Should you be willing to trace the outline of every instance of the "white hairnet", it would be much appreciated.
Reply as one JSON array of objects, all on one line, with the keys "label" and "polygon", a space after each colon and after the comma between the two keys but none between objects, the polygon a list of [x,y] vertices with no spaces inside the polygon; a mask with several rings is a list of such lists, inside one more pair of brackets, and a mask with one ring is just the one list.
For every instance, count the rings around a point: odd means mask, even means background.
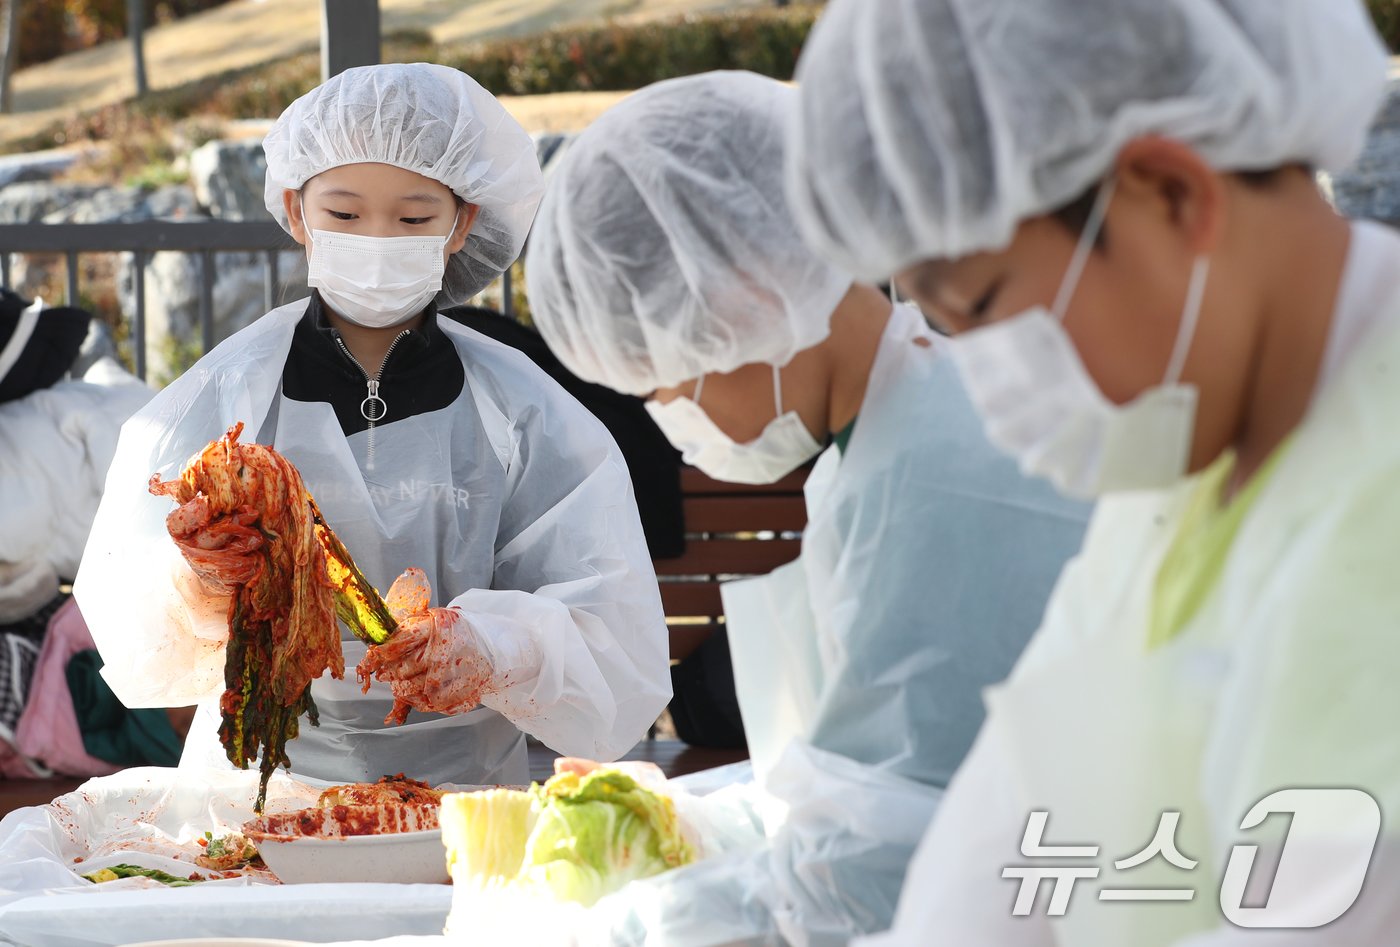
[{"label": "white hairnet", "polygon": [[802,243],[782,195],[782,148],[786,112],[795,105],[795,92],[782,84],[750,73],[720,72],[657,83],[615,105],[575,140],[553,174],[529,247],[526,270],[532,318],[557,356],[577,375],[627,393],[642,394],[706,374],[727,372],[749,363],[786,364],[794,354],[825,339],[831,315],[852,280],[819,259]]},{"label": "white hairnet", "polygon": [[295,101],[282,114],[264,139],[267,162],[265,205],[285,230],[289,227],[282,197],[283,189],[299,189],[312,177],[330,168],[359,163],[384,163],[415,172],[448,186],[459,198],[481,208],[464,248],[449,260],[439,302],[461,303],[490,284],[517,259],[543,192],[543,179],[531,138],[490,93],[463,72],[437,64],[381,64],[348,69]]},{"label": "white hairnet", "polygon": [[1123,146],[1135,137],[1153,133],[1185,142],[1219,171],[1266,170],[1297,161],[1325,169],[1343,166],[1357,156],[1387,77],[1385,54],[1360,0],[835,0],[819,22],[799,63],[800,103],[789,126],[788,195],[797,223],[814,248],[860,278],[879,279],[922,260],[1004,248],[1020,221],[1066,206],[1102,178]]}]

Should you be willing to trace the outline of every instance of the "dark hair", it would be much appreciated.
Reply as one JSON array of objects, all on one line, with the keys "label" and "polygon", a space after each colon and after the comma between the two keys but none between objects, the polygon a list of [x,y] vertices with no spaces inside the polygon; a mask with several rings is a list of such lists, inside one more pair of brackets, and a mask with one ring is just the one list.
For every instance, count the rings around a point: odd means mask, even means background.
[{"label": "dark hair", "polygon": [[[1051,212],[1050,216],[1076,236],[1084,231],[1102,183],[1096,182],[1071,202]],[[1262,190],[1273,186],[1286,170],[1302,170],[1312,173],[1303,165],[1288,165],[1265,170],[1253,170],[1233,172],[1234,176],[1250,187]],[[1102,230],[1096,242],[1096,246],[1102,246],[1104,235]]]}]

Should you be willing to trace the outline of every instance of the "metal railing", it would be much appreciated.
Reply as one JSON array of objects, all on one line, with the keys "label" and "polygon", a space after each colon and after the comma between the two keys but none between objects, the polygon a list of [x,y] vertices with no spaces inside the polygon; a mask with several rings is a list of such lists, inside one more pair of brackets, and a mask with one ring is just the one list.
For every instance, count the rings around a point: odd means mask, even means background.
[{"label": "metal railing", "polygon": [[134,366],[138,377],[146,378],[146,264],[151,254],[168,250],[201,256],[198,302],[203,352],[209,351],[215,343],[213,294],[216,277],[216,252],[264,252],[264,303],[268,310],[275,307],[278,283],[278,251],[290,249],[288,236],[276,222],[202,221],[149,221],[126,223],[0,225],[0,284],[10,285],[10,255],[15,254],[62,253],[66,266],[65,303],[77,307],[80,289],[79,258],[82,253],[128,252],[133,254],[134,310],[131,331]]},{"label": "metal railing", "polygon": [[[133,253],[134,301],[131,336],[135,372],[144,380],[146,376],[146,265],[151,255],[158,252],[180,252],[201,257],[198,302],[202,348],[205,354],[220,340],[214,337],[214,288],[217,277],[215,254],[222,252],[261,252],[264,256],[264,310],[276,308],[279,283],[279,252],[299,249],[283,229],[274,221],[240,222],[211,220],[167,221],[119,223],[63,224],[0,224],[0,285],[10,286],[11,256],[21,254],[63,254],[66,268],[65,304],[77,307],[80,292],[79,255],[86,253]],[[510,270],[502,276],[502,310],[508,317],[514,312]]]}]

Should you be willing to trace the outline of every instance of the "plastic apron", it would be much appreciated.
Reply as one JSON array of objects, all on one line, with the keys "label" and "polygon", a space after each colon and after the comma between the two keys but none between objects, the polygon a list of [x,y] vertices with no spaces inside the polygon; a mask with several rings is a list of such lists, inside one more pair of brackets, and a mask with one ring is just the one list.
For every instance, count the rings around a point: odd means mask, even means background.
[{"label": "plastic apron", "polygon": [[[263,431],[276,430],[273,445],[296,465],[325,516],[370,581],[384,592],[403,569],[413,564],[428,571],[435,605],[442,605],[442,592],[492,587],[494,542],[505,474],[495,464],[477,464],[467,479],[453,477],[452,454],[485,439],[470,385],[466,385],[451,406],[373,429],[375,454],[396,457],[394,483],[377,478],[368,456],[368,431],[344,438],[329,404],[296,402],[281,396]],[[319,728],[302,721],[299,736],[286,747],[296,774],[338,781],[371,781],[399,771],[430,783],[525,784],[529,781],[524,735],[510,720],[484,707],[454,717],[413,711],[404,725],[384,726],[393,701],[387,684],[374,683],[364,695],[353,671],[367,646],[344,631],[345,679],[324,675],[310,686],[320,714]],[[191,731],[183,762],[229,766],[217,737],[219,718],[216,700],[202,704]],[[410,476],[404,477],[404,457],[416,459]]]},{"label": "plastic apron", "polygon": [[[801,557],[763,576],[726,583],[721,586],[738,699],[755,777],[762,782],[790,741],[806,732],[816,713],[824,681],[821,657],[805,564]],[[809,476],[805,489],[809,509],[817,509],[839,470],[840,451],[832,446],[822,454]]]},{"label": "plastic apron", "polygon": [[1081,542],[1089,507],[1056,495],[1050,485],[1027,479],[987,442],[955,369],[915,310],[898,305],[889,316],[847,452],[832,447],[819,459],[805,485],[808,517],[799,560],[767,576],[722,586],[740,703],[757,774],[762,775],[787,741],[798,736],[821,748],[931,786],[945,786],[971,744],[982,715],[981,686],[1004,679],[1038,624],[1057,575]]},{"label": "plastic apron", "polygon": [[[262,436],[274,407],[275,442],[305,474],[306,483],[370,580],[385,591],[406,566],[423,567],[439,604],[459,607],[495,667],[506,669],[483,704],[542,742],[564,754],[615,760],[642,738],[670,697],[664,615],[624,461],[604,426],[521,353],[439,316],[438,324],[462,359],[468,383],[452,406],[374,429],[376,469],[368,463],[368,432],[347,438],[326,408],[281,403],[280,380],[296,325],[308,305],[303,301],[275,310],[219,345],[124,424],[74,590],[104,662],[103,677],[128,707],[176,707],[205,702],[223,690],[228,603],[206,595],[165,529],[171,501],[146,491],[152,471],[167,479],[234,422],[246,422],[245,437]],[[462,782],[523,782],[527,766],[519,735],[491,713],[462,715],[428,728],[381,729],[389,700],[374,709],[353,693],[322,681],[312,689],[328,725],[291,744],[292,765],[335,780],[369,778],[396,771]],[[216,761],[214,719],[205,712],[186,755]]]},{"label": "plastic apron", "polygon": [[[1042,630],[1008,683],[987,690],[988,719],[914,865],[936,866],[932,876],[912,867],[909,880],[940,925],[929,931],[895,925],[897,933],[869,940],[868,947],[953,942],[1001,945],[1127,945],[1153,947],[1169,946],[1220,917],[1216,900],[1224,867],[1210,808],[1203,800],[1202,753],[1221,708],[1221,692],[1241,649],[1207,631],[1222,627],[1223,605],[1214,595],[1180,635],[1158,649],[1144,650],[1155,576],[1191,486],[1168,493],[1106,500],[1086,542],[1086,557],[1068,568]],[[1099,870],[1096,878],[1075,881],[1065,916],[1049,919],[1043,894],[1027,918],[1011,916],[1020,881],[1001,876],[1006,867],[1066,866]],[[1159,855],[1139,866],[1120,870],[1114,864],[1144,852],[1167,811],[1181,813],[1173,838],[1181,855],[1198,863],[1194,869],[1176,868]],[[1032,810],[1049,812],[1041,845],[1097,846],[1093,858],[1027,858],[1019,848]],[[1192,900],[1114,904],[1099,900],[1101,892],[1127,889],[1194,890]],[[1115,536],[1108,556],[1094,530]]]},{"label": "plastic apron", "polygon": [[[1099,846],[1099,877],[1075,887],[1079,906],[1055,924],[1059,944],[1167,945],[1200,926],[1216,908],[1211,885],[1224,867],[1212,847],[1208,810],[1201,804],[1201,756],[1189,750],[1206,744],[1223,682],[1236,655],[1200,630],[1219,626],[1219,598],[1202,610],[1183,633],[1162,647],[1145,651],[1146,630],[1156,571],[1174,531],[1152,523],[1176,524],[1185,490],[1135,512],[1149,517],[1136,532],[1147,539],[1138,553],[1121,556],[1119,584],[1098,587],[1101,600],[1074,618],[1085,623],[1082,633],[1049,655],[1037,655],[1010,683],[988,690],[988,724],[1017,764],[1018,782],[1027,800],[1045,800],[1051,822],[1044,843],[1072,842]],[[1102,890],[1199,888],[1192,901],[1154,904],[1153,923],[1144,930],[1141,909],[1116,910],[1088,906]],[[1153,837],[1163,812],[1182,813],[1174,838],[1181,853],[1200,864],[1192,871],[1175,867],[1160,857],[1120,872],[1113,863],[1139,854]],[[1093,778],[1094,792],[1082,791],[1086,777]],[[1036,864],[1020,856],[1006,864]]]}]

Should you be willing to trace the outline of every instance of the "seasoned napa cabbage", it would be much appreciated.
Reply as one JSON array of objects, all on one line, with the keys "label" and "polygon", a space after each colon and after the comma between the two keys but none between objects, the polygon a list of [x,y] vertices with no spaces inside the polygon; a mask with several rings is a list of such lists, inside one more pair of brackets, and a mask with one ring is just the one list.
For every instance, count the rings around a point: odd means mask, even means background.
[{"label": "seasoned napa cabbage", "polygon": [[504,886],[588,905],[629,883],[691,862],[695,854],[682,835],[671,798],[640,786],[630,775],[604,767],[583,775],[573,772],[561,773],[527,791],[498,790],[448,795],[443,800],[441,820],[449,867],[456,884],[486,888]]}]

